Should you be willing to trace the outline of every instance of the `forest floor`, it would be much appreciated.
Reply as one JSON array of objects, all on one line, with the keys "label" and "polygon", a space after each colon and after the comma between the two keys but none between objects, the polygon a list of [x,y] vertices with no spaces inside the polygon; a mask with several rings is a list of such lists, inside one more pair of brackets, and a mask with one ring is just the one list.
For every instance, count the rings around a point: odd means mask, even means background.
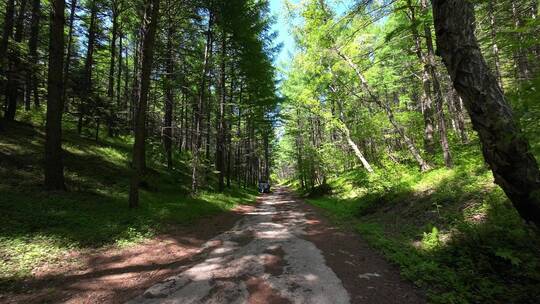
[{"label": "forest floor", "polygon": [[229,212],[223,213],[196,221],[192,227],[178,227],[170,232],[133,246],[121,248],[114,246],[91,250],[75,251],[66,255],[64,263],[56,263],[42,267],[35,271],[33,277],[24,281],[15,292],[0,293],[0,303],[122,303],[136,296],[154,284],[176,273],[194,261],[195,257],[202,251],[202,245],[215,235],[228,230],[247,212],[255,208],[248,205],[240,205]]},{"label": "forest floor", "polygon": [[412,284],[402,280],[397,269],[389,264],[378,254],[367,246],[354,232],[337,228],[321,216],[316,209],[293,197],[288,190],[281,188],[274,193],[260,197],[258,205],[244,216],[233,228],[221,234],[201,246],[200,253],[190,265],[184,265],[181,272],[150,288],[128,303],[333,303],[425,303],[424,298]]}]

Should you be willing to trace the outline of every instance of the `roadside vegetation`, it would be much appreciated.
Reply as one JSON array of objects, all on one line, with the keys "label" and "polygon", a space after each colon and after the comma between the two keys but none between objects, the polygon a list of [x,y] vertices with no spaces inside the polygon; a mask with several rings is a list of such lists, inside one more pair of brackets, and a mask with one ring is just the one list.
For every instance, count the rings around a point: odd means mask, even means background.
[{"label": "roadside vegetation", "polygon": [[323,209],[339,224],[357,230],[361,236],[399,267],[403,277],[412,281],[426,291],[431,303],[536,303],[540,297],[540,182],[537,160],[540,155],[539,100],[538,88],[540,83],[538,1],[438,1],[408,0],[373,2],[358,1],[346,12],[332,1],[311,0],[289,6],[299,48],[289,67],[282,89],[285,101],[283,107],[284,125],[276,156],[275,178],[289,185],[307,198],[308,202]]},{"label": "roadside vegetation", "polygon": [[221,193],[216,192],[212,187],[216,180],[216,175],[209,176],[210,184],[197,195],[191,195],[188,170],[185,163],[187,155],[177,155],[173,171],[169,171],[163,163],[165,157],[159,148],[159,142],[147,147],[151,152],[150,162],[141,193],[142,205],[136,209],[126,209],[127,192],[130,174],[129,167],[131,137],[106,138],[96,141],[90,136],[81,137],[68,129],[64,141],[67,192],[44,192],[42,188],[43,136],[42,119],[43,113],[36,111],[10,126],[11,131],[3,133],[0,139],[0,202],[2,209],[0,220],[3,224],[0,228],[0,288],[8,288],[23,279],[30,278],[33,271],[44,264],[53,265],[62,261],[71,251],[106,248],[111,246],[126,247],[142,242],[178,226],[194,225],[198,219],[227,211],[238,205],[253,202],[256,194],[254,190],[234,187]]},{"label": "roadside vegetation", "polygon": [[500,188],[494,184],[491,172],[484,164],[476,144],[471,144],[457,153],[459,160],[453,169],[439,168],[422,175],[415,166],[398,165],[388,162],[385,167],[377,168],[377,173],[369,175],[358,169],[354,169],[329,179],[328,186],[303,192],[297,183],[289,184],[306,197],[308,202],[323,209],[335,223],[347,229],[355,229],[371,245],[381,251],[390,261],[399,266],[402,276],[425,290],[432,303],[534,303],[540,296],[538,285],[540,278],[540,240],[538,230],[525,225]]}]

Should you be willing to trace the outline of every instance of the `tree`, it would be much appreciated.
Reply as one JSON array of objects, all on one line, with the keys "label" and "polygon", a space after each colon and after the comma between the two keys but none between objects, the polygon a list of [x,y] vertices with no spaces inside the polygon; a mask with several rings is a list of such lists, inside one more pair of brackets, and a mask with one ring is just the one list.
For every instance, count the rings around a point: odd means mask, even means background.
[{"label": "tree", "polygon": [[134,102],[137,106],[135,121],[135,141],[133,147],[133,160],[132,164],[133,170],[130,187],[129,198],[129,208],[137,208],[139,204],[139,189],[141,177],[144,173],[144,167],[146,154],[145,150],[146,138],[146,123],[148,94],[150,83],[150,76],[153,62],[155,38],[159,16],[159,8],[160,0],[147,0],[144,4],[144,13],[141,19],[141,27],[139,32],[140,50],[139,60],[140,69],[136,78],[134,86]]},{"label": "tree", "polygon": [[65,0],[53,0],[51,3],[49,52],[48,73],[48,91],[47,102],[45,148],[45,187],[49,190],[65,190],[65,186],[63,169],[64,169],[62,157],[62,124],[63,102],[63,73],[64,41],[64,18]]},{"label": "tree", "polygon": [[437,40],[438,52],[442,58],[452,79],[455,88],[462,98],[473,123],[473,128],[477,131],[482,143],[484,157],[494,174],[495,182],[501,186],[521,216],[526,220],[540,225],[540,172],[536,161],[529,149],[529,145],[520,130],[509,105],[498,83],[497,79],[489,69],[480,50],[475,34],[475,18],[473,4],[465,0],[433,0],[433,9]]}]

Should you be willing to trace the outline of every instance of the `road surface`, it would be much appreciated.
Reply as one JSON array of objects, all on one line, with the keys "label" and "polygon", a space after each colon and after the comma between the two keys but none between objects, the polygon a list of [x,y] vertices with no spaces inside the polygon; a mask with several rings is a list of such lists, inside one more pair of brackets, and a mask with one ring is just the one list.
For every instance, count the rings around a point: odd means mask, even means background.
[{"label": "road surface", "polygon": [[127,303],[132,304],[175,303],[189,304],[194,303],[247,303],[252,304],[272,303],[281,304],[290,303],[329,304],[362,303],[425,303],[424,297],[414,287],[400,278],[397,270],[387,263],[354,233],[335,228],[312,207],[293,197],[287,189],[279,188],[274,193],[263,195],[255,209],[247,214],[230,230],[217,236],[203,245],[201,252],[191,265],[186,266],[179,274],[151,287],[142,294]]}]

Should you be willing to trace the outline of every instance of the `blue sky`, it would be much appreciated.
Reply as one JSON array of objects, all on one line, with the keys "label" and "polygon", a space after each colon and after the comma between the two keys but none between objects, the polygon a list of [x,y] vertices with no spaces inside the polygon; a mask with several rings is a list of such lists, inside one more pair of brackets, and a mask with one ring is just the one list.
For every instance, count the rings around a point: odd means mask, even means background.
[{"label": "blue sky", "polygon": [[295,43],[293,38],[290,32],[290,28],[287,23],[286,12],[284,8],[283,0],[270,0],[270,7],[271,13],[276,17],[276,22],[274,25],[274,30],[278,33],[278,37],[276,43],[283,43],[283,47],[281,51],[276,60],[276,64],[280,64],[282,62],[287,62],[292,59],[292,55],[295,51]]}]

